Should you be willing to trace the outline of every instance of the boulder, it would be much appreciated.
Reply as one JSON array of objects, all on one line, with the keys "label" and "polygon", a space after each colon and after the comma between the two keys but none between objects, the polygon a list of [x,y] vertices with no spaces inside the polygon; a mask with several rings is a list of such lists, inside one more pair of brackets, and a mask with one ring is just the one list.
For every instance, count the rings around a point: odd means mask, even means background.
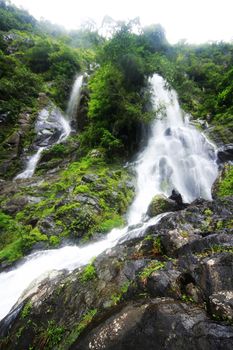
[{"label": "boulder", "polygon": [[201,258],[201,262],[200,262],[198,267],[195,271],[195,278],[197,283],[200,287],[204,294],[208,297],[211,295],[223,290],[232,290],[232,282],[233,260],[233,253],[224,252],[220,253]]},{"label": "boulder", "polygon": [[210,296],[209,301],[210,299],[210,308],[212,313],[214,317],[219,317],[220,319],[227,320],[231,322],[233,321],[233,291],[231,290],[224,290]]},{"label": "boulder", "polygon": [[225,163],[223,162],[233,161],[233,143],[222,146],[218,150],[217,155],[219,163]]},{"label": "boulder", "polygon": [[179,208],[179,209],[183,209],[187,207],[189,205],[186,203],[184,203],[181,195],[177,190],[173,189],[171,195],[170,194],[169,199],[173,200],[174,201],[175,201]]},{"label": "boulder", "polygon": [[70,349],[88,350],[89,349],[97,350],[101,349],[112,350],[143,350],[147,349],[166,350],[203,350],[214,350],[212,349],[225,350],[232,349],[233,345],[233,331],[232,327],[217,324],[206,316],[205,312],[197,306],[180,303],[168,298],[157,298],[145,303],[128,305],[113,315],[89,332],[77,343],[73,345]]},{"label": "boulder", "polygon": [[86,183],[94,183],[99,179],[98,175],[94,174],[87,174],[82,177],[82,181]]},{"label": "boulder", "polygon": [[8,201],[2,205],[2,210],[3,208],[6,214],[14,215],[25,207],[29,202],[29,198],[26,196],[23,196],[19,197],[14,197],[12,198]]},{"label": "boulder", "polygon": [[180,210],[177,204],[174,200],[168,198],[163,195],[157,195],[155,196],[154,196],[148,208],[147,214],[151,217],[156,216],[163,213],[168,212]]}]

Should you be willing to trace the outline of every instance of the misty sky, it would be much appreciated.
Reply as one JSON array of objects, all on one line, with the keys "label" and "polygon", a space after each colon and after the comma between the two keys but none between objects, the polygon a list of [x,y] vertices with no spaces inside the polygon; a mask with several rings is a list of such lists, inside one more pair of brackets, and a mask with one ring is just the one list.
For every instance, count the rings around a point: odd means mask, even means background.
[{"label": "misty sky", "polygon": [[233,40],[233,22],[232,18],[233,12],[233,0],[130,0],[12,0],[12,2],[18,6],[22,6],[38,19],[42,17],[49,20],[54,23],[60,24],[69,29],[76,29],[86,18],[93,18],[99,26],[102,19],[106,14],[117,20],[124,20],[140,17],[142,26],[154,23],[159,23],[165,28],[168,41],[173,44],[181,39],[186,39],[192,43],[199,43],[211,40],[217,41],[222,40],[228,41]]}]

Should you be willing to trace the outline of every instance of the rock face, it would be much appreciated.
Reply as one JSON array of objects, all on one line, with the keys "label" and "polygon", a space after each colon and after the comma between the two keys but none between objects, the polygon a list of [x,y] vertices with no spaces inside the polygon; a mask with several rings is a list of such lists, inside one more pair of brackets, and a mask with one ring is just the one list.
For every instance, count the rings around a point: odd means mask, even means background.
[{"label": "rock face", "polygon": [[233,145],[232,143],[223,146],[218,149],[217,156],[220,163],[223,163],[229,161],[233,161]]},{"label": "rock face", "polygon": [[179,210],[179,207],[175,201],[166,197],[163,195],[156,195],[152,200],[149,206],[147,213],[150,217],[152,217],[166,212]]},{"label": "rock face", "polygon": [[224,147],[224,145],[228,144],[232,144],[233,140],[233,131],[231,126],[227,127],[222,125],[215,125],[217,126],[212,125],[206,129],[205,130],[205,134],[219,147]]},{"label": "rock face", "polygon": [[232,309],[233,231],[232,221],[233,197],[210,201],[198,200],[184,210],[170,214],[162,219],[157,225],[149,227],[142,236],[127,241],[105,252],[88,265],[70,273],[65,272],[46,279],[28,291],[8,316],[0,323],[1,349],[15,350],[32,348],[39,349],[77,349],[86,350],[91,349],[126,350],[131,349],[192,350],[233,349]]},{"label": "rock face", "polygon": [[[17,128],[14,128],[12,133],[10,133],[2,143],[4,151],[2,158],[0,161],[0,176],[6,178],[11,178],[21,169],[28,156],[34,153],[40,147],[47,147],[57,142],[64,132],[64,124],[62,120],[63,116],[61,111],[44,93],[40,93],[38,99],[38,112],[26,111],[19,114]],[[4,127],[4,116],[0,117],[0,123],[2,123],[2,127]]]},{"label": "rock face", "polygon": [[213,184],[211,192],[212,192],[212,197],[215,198],[219,196],[232,195],[233,193],[233,182],[232,178],[233,172],[233,165],[228,163],[225,163],[222,167],[221,171],[219,172],[218,176]]},{"label": "rock face", "polygon": [[61,112],[56,106],[51,103],[43,109],[42,109],[39,114],[35,125],[36,138],[34,142],[36,146],[43,147],[47,147],[57,142],[64,131],[63,128],[61,121],[62,116]]},{"label": "rock face", "polygon": [[[59,168],[53,173],[22,180],[12,181],[7,181],[0,183],[0,197],[1,209],[0,214],[1,218],[0,233],[1,238],[0,245],[1,250],[0,259],[0,270],[5,268],[14,263],[18,259],[36,249],[54,248],[72,241],[74,243],[85,244],[91,240],[107,233],[114,227],[121,227],[124,223],[124,215],[134,195],[134,188],[131,174],[120,166],[106,164],[101,154],[96,153],[78,162],[73,162],[71,167],[63,163],[63,168]],[[21,241],[16,250],[12,244],[17,238]],[[24,234],[15,237],[16,229]],[[58,159],[61,166],[63,157],[63,153]],[[6,245],[11,245],[12,249],[10,253]],[[70,155],[66,157],[69,163]]]},{"label": "rock face", "polygon": [[89,333],[83,340],[70,348],[84,350],[88,349],[135,350],[155,349],[162,350],[167,349],[171,350],[184,349],[194,350],[199,349],[231,349],[233,342],[233,329],[220,325],[208,319],[204,311],[198,307],[177,302],[168,298],[156,298],[147,303],[130,305],[125,307],[119,312],[115,314]]}]

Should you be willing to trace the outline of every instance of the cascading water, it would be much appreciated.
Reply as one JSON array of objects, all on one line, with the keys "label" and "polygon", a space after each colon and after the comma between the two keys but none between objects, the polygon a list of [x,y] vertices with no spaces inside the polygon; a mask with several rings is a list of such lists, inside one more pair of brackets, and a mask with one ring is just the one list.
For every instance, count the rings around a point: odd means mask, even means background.
[{"label": "cascading water", "polygon": [[15,178],[16,179],[23,179],[32,177],[35,171],[36,166],[40,160],[41,154],[45,148],[46,147],[39,147],[36,153],[30,157],[27,163],[26,168],[23,172],[19,173]]},{"label": "cascading water", "polygon": [[136,168],[137,176],[137,185],[139,190],[136,198],[130,210],[129,217],[129,225],[140,221],[154,195],[159,194],[170,196],[172,189],[175,189],[182,194],[184,202],[190,202],[200,197],[211,201],[211,187],[217,175],[218,169],[216,163],[215,147],[207,139],[204,134],[199,132],[196,128],[190,125],[187,114],[185,117],[179,105],[176,92],[165,88],[165,82],[162,77],[155,74],[151,80],[154,92],[153,101],[153,105],[156,112],[156,118],[152,124],[151,129],[151,136],[147,146],[143,152],[139,155]]},{"label": "cascading water", "polygon": [[[114,246],[121,240],[125,240],[143,233],[147,227],[158,222],[164,214],[148,221],[144,220],[149,203],[155,194],[160,193],[170,195],[172,189],[176,188],[182,195],[185,201],[190,201],[200,196],[207,199],[211,198],[211,186],[217,175],[217,166],[215,162],[215,149],[208,141],[203,134],[199,133],[194,127],[190,126],[187,119],[183,121],[181,112],[175,92],[165,89],[165,81],[159,76],[155,74],[151,81],[154,92],[154,107],[157,112],[157,117],[151,126],[151,134],[147,146],[140,154],[136,162],[137,182],[137,195],[128,213],[128,226],[122,229],[113,229],[105,239],[82,248],[75,246],[68,246],[54,250],[40,251],[29,255],[19,267],[9,272],[0,273],[0,319],[5,316],[31,282],[42,274],[53,269],[66,269],[71,270],[85,264],[93,257]],[[137,224],[137,228],[131,228],[133,224]]]},{"label": "cascading water", "polygon": [[43,136],[42,140],[37,147],[37,152],[30,157],[26,165],[26,169],[15,177],[15,179],[23,179],[32,177],[35,171],[37,165],[40,160],[43,151],[49,149],[52,145],[60,143],[66,140],[66,138],[70,135],[71,131],[71,122],[75,116],[80,100],[81,89],[83,81],[83,75],[81,75],[76,77],[71,93],[68,104],[66,115],[64,116],[58,108],[54,108],[52,112],[47,109],[43,109],[39,114],[36,124],[35,129],[37,135],[41,134]]},{"label": "cascading water", "polygon": [[83,75],[78,75],[80,76],[77,76],[73,85],[73,86],[70,97],[66,113],[69,117],[69,121],[71,121],[74,119],[77,112],[77,109],[79,105],[81,96],[80,94],[81,88],[83,84]]}]

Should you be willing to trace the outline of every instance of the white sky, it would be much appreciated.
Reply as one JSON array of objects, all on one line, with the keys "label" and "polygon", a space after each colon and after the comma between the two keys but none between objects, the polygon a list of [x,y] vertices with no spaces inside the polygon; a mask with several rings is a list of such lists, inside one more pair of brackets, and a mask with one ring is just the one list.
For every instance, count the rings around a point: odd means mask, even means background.
[{"label": "white sky", "polygon": [[138,16],[140,17],[142,26],[154,23],[159,23],[165,28],[167,38],[170,43],[174,43],[182,39],[186,39],[191,43],[199,43],[211,40],[222,40],[229,41],[233,39],[233,0],[129,0],[12,0],[12,3],[23,7],[29,11],[32,15],[38,19],[42,17],[54,23],[62,25],[68,29],[74,29],[78,27],[82,21],[88,18],[93,18],[99,25],[104,16],[108,15],[117,20],[133,19]]}]

